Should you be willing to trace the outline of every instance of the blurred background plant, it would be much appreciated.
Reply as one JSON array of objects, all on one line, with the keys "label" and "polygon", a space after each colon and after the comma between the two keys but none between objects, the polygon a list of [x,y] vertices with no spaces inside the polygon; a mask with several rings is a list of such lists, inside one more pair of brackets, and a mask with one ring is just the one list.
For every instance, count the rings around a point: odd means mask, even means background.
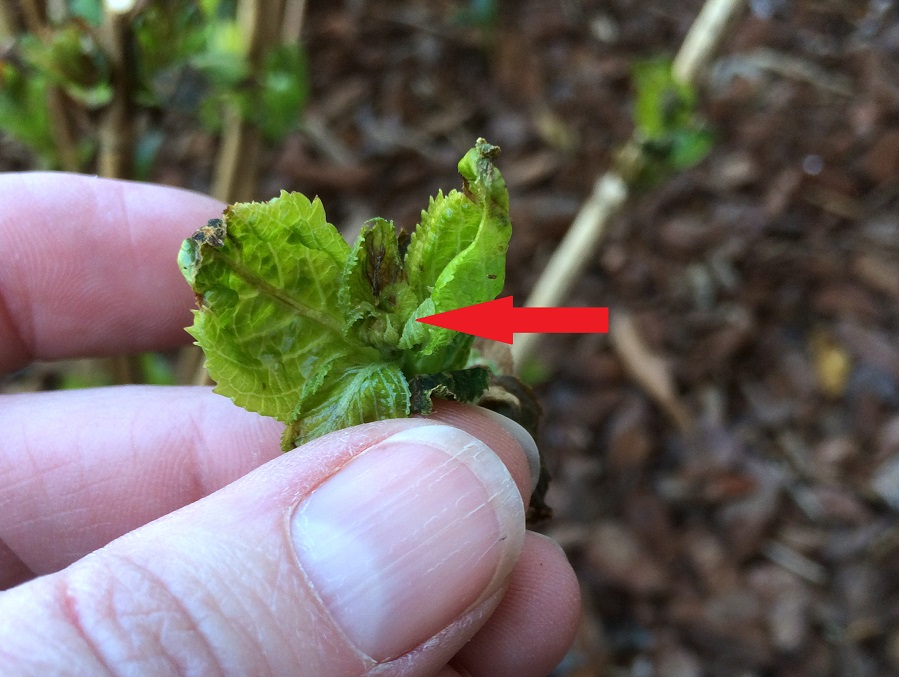
[{"label": "blurred background plant", "polygon": [[[30,0],[19,5],[3,0],[0,34],[0,130],[30,148],[42,168],[90,171],[100,166],[102,127],[114,123],[124,128],[111,131],[126,140],[133,135],[135,143],[122,170],[123,178],[148,176],[160,132],[157,122],[163,112],[172,111],[196,122],[215,134],[230,132],[225,121],[230,114],[260,132],[265,141],[275,144],[299,126],[309,87],[305,59],[299,40],[299,25],[293,25],[293,35],[286,34],[283,16],[298,11],[287,2],[258,3],[230,0],[164,0],[138,3],[79,0],[41,3]],[[129,119],[105,120],[102,114],[119,97],[129,112]],[[67,126],[66,134],[53,128]]]}]

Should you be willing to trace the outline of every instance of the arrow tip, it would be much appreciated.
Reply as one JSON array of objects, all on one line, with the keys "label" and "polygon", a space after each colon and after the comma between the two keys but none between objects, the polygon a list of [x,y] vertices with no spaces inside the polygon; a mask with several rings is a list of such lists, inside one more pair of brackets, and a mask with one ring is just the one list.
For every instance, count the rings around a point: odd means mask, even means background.
[{"label": "arrow tip", "polygon": [[501,298],[448,311],[417,319],[418,322],[488,339],[505,343],[511,344],[513,339],[512,322],[513,297],[508,296]]}]

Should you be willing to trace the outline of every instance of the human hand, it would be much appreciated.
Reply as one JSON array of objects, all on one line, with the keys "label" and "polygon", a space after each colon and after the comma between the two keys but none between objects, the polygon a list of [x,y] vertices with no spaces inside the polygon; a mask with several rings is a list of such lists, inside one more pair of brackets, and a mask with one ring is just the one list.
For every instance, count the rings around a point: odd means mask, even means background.
[{"label": "human hand", "polygon": [[[280,423],[244,411],[206,388],[129,386],[116,388],[0,395],[0,674],[293,675],[546,675],[563,656],[572,639],[579,613],[578,586],[562,551],[544,536],[525,532],[523,510],[532,488],[528,461],[514,436],[477,408],[447,404],[429,418],[384,421],[335,432],[286,455],[278,451]],[[186,342],[192,296],[173,261],[181,240],[223,208],[217,201],[182,190],[71,175],[35,173],[0,175],[0,374],[21,368],[33,360],[119,354],[170,348]]]}]

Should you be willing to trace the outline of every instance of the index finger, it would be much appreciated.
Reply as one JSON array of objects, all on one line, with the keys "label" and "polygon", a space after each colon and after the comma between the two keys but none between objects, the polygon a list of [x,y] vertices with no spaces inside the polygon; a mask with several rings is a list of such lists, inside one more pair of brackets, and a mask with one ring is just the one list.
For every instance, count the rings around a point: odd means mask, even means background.
[{"label": "index finger", "polygon": [[221,215],[223,204],[209,197],[181,189],[70,174],[36,172],[0,174],[0,373],[20,368],[32,360],[99,356],[168,348],[190,341],[183,328],[190,323],[193,294],[178,270],[176,259],[181,241],[211,218]]}]

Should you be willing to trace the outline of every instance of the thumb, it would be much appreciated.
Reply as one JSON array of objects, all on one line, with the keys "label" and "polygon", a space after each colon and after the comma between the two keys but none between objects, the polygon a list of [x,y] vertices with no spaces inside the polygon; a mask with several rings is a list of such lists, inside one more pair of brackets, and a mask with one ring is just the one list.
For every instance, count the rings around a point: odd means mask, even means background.
[{"label": "thumb", "polygon": [[380,665],[379,674],[428,674],[445,664],[488,618],[501,598],[508,576],[520,553],[525,533],[522,491],[529,479],[512,476],[508,468],[525,468],[520,447],[498,427],[487,443],[459,429],[430,421],[406,420],[369,424],[329,435],[271,462],[212,495],[132,532],[61,571],[0,594],[0,674],[256,674],[361,675]]}]

